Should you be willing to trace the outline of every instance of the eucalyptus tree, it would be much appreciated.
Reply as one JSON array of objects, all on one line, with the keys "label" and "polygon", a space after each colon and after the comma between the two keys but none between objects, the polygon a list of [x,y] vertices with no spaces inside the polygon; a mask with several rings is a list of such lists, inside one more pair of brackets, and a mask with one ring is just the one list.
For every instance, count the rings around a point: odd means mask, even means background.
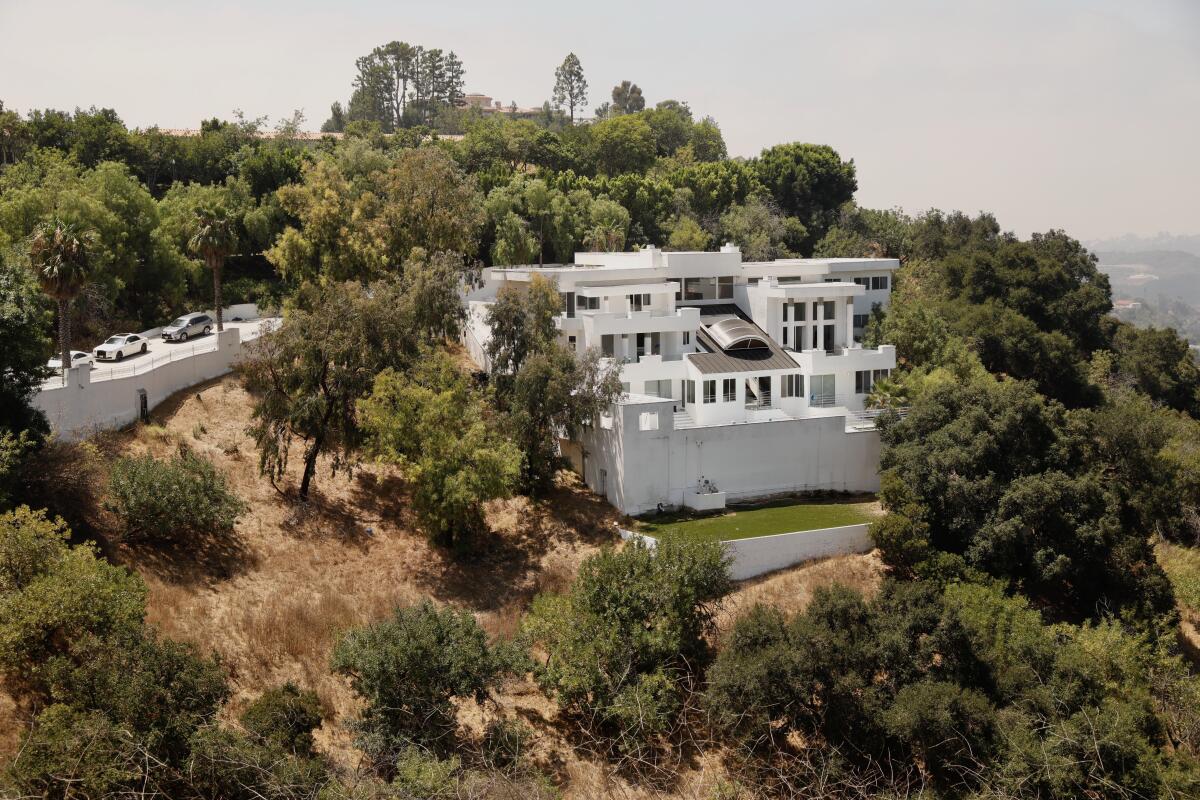
[{"label": "eucalyptus tree", "polygon": [[95,239],[94,233],[57,217],[53,217],[37,225],[30,239],[29,250],[31,264],[36,273],[42,291],[57,303],[59,322],[59,344],[64,371],[70,363],[70,304],[81,292],[91,272],[91,252]]}]

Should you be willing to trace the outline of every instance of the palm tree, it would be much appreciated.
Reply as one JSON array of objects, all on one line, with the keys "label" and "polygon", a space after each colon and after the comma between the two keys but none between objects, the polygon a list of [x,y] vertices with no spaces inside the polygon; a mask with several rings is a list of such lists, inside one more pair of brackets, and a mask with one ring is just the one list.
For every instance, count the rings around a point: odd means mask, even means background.
[{"label": "palm tree", "polygon": [[59,322],[59,341],[64,379],[72,362],[70,355],[70,304],[82,290],[91,271],[90,254],[95,238],[94,233],[55,217],[38,224],[31,236],[29,246],[31,264],[36,273],[42,291],[57,302]]},{"label": "palm tree", "polygon": [[212,271],[215,313],[218,332],[223,331],[221,274],[225,257],[233,252],[237,246],[238,239],[235,225],[223,208],[201,208],[196,213],[194,232],[188,243],[189,249],[194,253],[202,257],[206,265]]}]

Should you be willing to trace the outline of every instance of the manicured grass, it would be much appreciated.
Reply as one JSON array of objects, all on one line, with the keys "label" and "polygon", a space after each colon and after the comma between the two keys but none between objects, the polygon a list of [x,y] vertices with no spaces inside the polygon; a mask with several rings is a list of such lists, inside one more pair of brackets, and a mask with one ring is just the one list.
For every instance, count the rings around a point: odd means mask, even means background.
[{"label": "manicured grass", "polygon": [[637,520],[637,531],[656,537],[675,535],[699,541],[725,541],[870,522],[875,516],[875,501],[857,498],[849,502],[810,500],[803,501],[789,500],[753,508],[732,510],[712,515],[668,514]]}]

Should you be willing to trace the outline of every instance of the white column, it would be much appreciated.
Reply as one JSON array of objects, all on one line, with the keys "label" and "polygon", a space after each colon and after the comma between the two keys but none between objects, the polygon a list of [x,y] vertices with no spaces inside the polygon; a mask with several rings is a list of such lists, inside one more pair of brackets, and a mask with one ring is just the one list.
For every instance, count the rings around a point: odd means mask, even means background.
[{"label": "white column", "polygon": [[845,346],[849,348],[856,345],[854,338],[854,311],[853,298],[848,298],[845,305],[846,321],[845,329],[846,335]]},{"label": "white column", "polygon": [[824,340],[825,334],[825,318],[824,320],[825,306],[823,300],[818,300],[816,305],[815,324],[815,330],[816,340],[814,343],[814,349],[820,350],[824,351],[826,344]]}]

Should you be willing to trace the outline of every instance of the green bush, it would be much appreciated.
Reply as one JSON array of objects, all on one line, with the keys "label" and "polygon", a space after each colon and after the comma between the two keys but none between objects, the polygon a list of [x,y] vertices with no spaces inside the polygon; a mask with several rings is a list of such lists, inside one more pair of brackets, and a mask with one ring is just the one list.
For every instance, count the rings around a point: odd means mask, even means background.
[{"label": "green bush", "polygon": [[189,738],[201,727],[212,722],[229,693],[224,669],[216,659],[201,656],[193,645],[160,638],[152,628],[145,627],[105,638],[87,636],[75,644],[72,659],[54,658],[47,668],[52,699],[74,708],[101,712],[123,730],[135,736],[143,750],[163,762],[178,763],[187,755]]},{"label": "green bush", "polygon": [[356,724],[359,746],[373,759],[376,769],[386,774],[394,765],[398,754],[411,744],[445,751],[453,742],[456,723],[453,698],[484,698],[505,668],[504,654],[488,646],[485,633],[469,612],[438,607],[427,600],[419,605],[397,609],[390,619],[348,632],[336,645],[332,662],[333,670],[349,677],[353,690],[366,700],[367,708]]},{"label": "green bush", "polygon": [[246,709],[241,718],[241,722],[248,732],[263,742],[288,752],[307,757],[313,754],[312,731],[321,725],[322,719],[319,700],[314,692],[301,690],[290,682],[266,691]]},{"label": "green bush", "polygon": [[139,629],[144,615],[145,587],[140,578],[121,567],[113,566],[99,558],[93,545],[68,546],[69,532],[61,520],[49,521],[44,513],[23,506],[0,516],[0,673],[13,691],[45,695],[50,665],[59,659],[78,664],[77,647],[91,637],[103,638]]},{"label": "green bush", "polygon": [[7,771],[7,781],[15,791],[12,796],[5,793],[8,787],[0,783],[0,794],[6,796],[56,798],[96,798],[122,796],[125,790],[137,783],[143,764],[135,742],[129,734],[100,713],[77,710],[64,705],[51,705],[39,714]]},{"label": "green bush", "polygon": [[185,450],[172,460],[160,460],[149,455],[121,458],[112,466],[107,507],[121,518],[125,536],[132,540],[169,541],[188,534],[199,535],[226,534],[231,533],[236,520],[246,509],[246,505],[228,489],[224,477],[204,458]]},{"label": "green bush", "polygon": [[708,658],[707,638],[712,632],[716,602],[731,589],[726,557],[718,544],[683,543],[664,540],[655,551],[634,544],[618,552],[605,551],[586,560],[567,595],[539,595],[523,625],[523,636],[549,656],[536,672],[540,682],[567,708],[586,717],[597,731],[612,736],[620,746],[637,749],[668,729],[677,715],[686,682]]},{"label": "green bush", "polygon": [[399,790],[399,796],[405,798],[420,798],[424,800],[451,800],[459,796],[458,787],[461,764],[458,757],[452,756],[446,759],[440,759],[430,753],[415,746],[409,746],[401,750],[396,759],[394,776],[392,782],[392,787]]},{"label": "green bush", "polygon": [[875,786],[881,794],[911,795],[918,785],[952,797],[983,789],[1002,797],[1172,797],[1193,795],[1200,784],[1200,766],[1195,762],[1196,700],[1200,685],[1177,656],[1111,621],[1086,626],[1050,625],[1023,598],[1006,596],[997,586],[957,582],[943,591],[926,582],[888,583],[870,603],[847,587],[818,588],[806,610],[789,618],[774,608],[757,607],[738,618],[708,673],[707,701],[717,732],[769,763],[794,735],[811,744],[809,765],[840,758],[852,783]]}]

